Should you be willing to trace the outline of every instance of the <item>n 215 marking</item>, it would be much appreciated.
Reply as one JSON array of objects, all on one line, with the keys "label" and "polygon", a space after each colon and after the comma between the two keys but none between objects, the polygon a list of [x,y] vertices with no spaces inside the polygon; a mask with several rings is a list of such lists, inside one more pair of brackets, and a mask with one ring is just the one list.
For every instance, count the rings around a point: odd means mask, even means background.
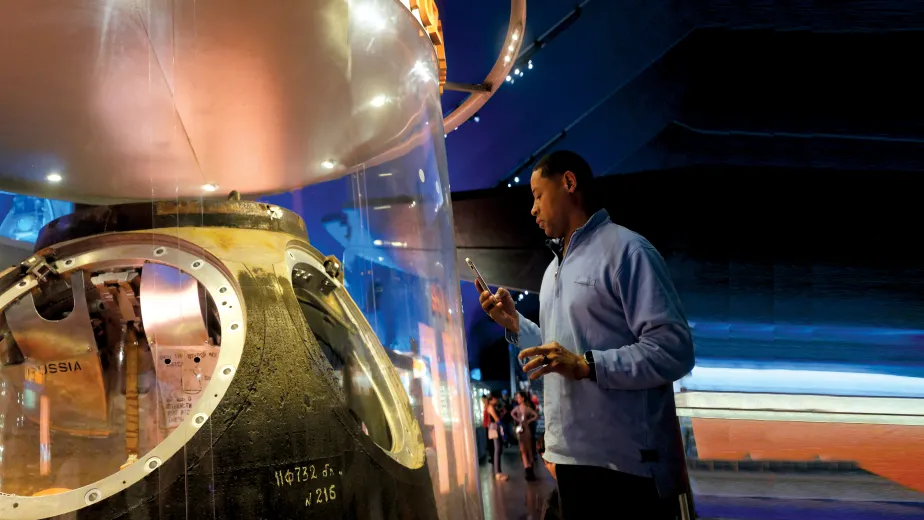
[{"label": "n 215 marking", "polygon": [[305,506],[310,506],[314,504],[320,504],[333,501],[337,499],[336,485],[331,485],[328,487],[315,489],[313,494],[310,490],[305,501]]},{"label": "n 215 marking", "polygon": [[290,486],[295,484],[308,482],[321,478],[325,478],[342,475],[342,470],[338,470],[329,464],[324,464],[323,467],[312,464],[305,466],[296,466],[290,469],[280,470],[275,471],[274,476],[274,483],[277,487]]}]

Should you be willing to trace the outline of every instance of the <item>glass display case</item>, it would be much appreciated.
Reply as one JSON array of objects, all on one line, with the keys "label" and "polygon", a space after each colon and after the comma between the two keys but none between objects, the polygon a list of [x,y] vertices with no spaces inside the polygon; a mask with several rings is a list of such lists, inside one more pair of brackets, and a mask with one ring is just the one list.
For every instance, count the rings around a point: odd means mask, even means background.
[{"label": "glass display case", "polygon": [[437,10],[432,1],[364,0],[169,2],[163,0],[22,2],[0,0],[0,64],[9,76],[0,86],[0,189],[12,194],[0,232],[15,245],[36,242],[34,254],[20,246],[15,266],[0,274],[0,515],[4,518],[141,518],[404,518],[481,519],[468,363],[463,335],[440,99],[445,61]]},{"label": "glass display case", "polygon": [[304,217],[313,245],[342,259],[345,286],[394,360],[421,427],[441,518],[468,518],[482,513],[477,490],[477,448],[474,435],[466,350],[464,345],[448,189],[437,99],[433,96],[429,120],[420,125],[428,138],[403,156],[342,178],[280,195],[260,199],[292,210]]}]

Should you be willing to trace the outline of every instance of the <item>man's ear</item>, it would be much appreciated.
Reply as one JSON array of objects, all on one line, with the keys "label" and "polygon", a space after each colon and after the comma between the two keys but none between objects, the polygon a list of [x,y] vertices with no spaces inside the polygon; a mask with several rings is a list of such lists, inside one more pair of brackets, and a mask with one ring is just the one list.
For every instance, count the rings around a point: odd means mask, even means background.
[{"label": "man's ear", "polygon": [[563,175],[563,181],[565,185],[567,191],[572,194],[576,191],[577,187],[577,183],[575,174],[570,171],[566,171]]}]

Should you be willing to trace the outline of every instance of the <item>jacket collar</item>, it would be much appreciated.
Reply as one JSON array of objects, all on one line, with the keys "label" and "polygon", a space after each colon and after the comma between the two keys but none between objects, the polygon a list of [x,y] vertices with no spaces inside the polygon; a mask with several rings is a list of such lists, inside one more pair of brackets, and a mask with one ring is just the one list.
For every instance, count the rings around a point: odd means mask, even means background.
[{"label": "jacket collar", "polygon": [[[572,235],[571,242],[572,249],[578,238],[588,234],[605,223],[610,221],[610,217],[606,209],[600,209],[592,215],[584,225],[576,229]],[[547,239],[546,244],[561,262],[562,257],[562,250],[564,241],[562,237],[555,239]]]}]

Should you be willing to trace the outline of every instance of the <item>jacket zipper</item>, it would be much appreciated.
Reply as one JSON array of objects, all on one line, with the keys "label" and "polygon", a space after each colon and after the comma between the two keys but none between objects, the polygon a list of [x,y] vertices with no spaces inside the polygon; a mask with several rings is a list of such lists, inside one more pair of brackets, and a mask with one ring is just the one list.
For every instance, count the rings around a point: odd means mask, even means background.
[{"label": "jacket zipper", "polygon": [[568,250],[573,250],[575,244],[575,240],[579,235],[579,230],[575,230],[572,234],[569,242],[569,246],[567,250],[564,250],[562,254],[559,259],[559,264],[557,268],[556,272],[554,276],[555,280],[556,298],[557,299],[561,296],[561,291],[560,273],[563,267],[564,261],[567,255]]}]

